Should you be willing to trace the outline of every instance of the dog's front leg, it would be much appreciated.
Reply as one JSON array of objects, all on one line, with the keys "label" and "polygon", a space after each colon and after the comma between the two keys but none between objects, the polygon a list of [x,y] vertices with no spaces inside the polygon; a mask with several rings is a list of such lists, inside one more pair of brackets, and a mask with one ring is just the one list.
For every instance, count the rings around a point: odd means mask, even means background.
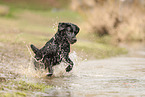
[{"label": "dog's front leg", "polygon": [[66,72],[68,72],[72,70],[74,64],[73,63],[69,57],[65,57],[66,62],[70,63],[69,64],[66,69]]},{"label": "dog's front leg", "polygon": [[53,72],[51,61],[50,59],[46,58],[45,65],[45,69],[48,68],[49,74],[48,72],[47,76],[52,76]]}]

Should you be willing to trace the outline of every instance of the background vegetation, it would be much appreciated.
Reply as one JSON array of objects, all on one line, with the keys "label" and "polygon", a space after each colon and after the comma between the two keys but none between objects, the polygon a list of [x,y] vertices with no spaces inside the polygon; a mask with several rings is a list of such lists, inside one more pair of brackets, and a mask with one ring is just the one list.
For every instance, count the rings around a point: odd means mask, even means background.
[{"label": "background vegetation", "polygon": [[95,33],[100,36],[108,35],[111,36],[112,40],[117,42],[132,41],[144,41],[145,39],[145,22],[144,24],[145,18],[145,1],[143,0],[72,0],[71,7],[74,10],[84,14],[87,17],[86,26],[84,26],[84,30],[86,28],[87,31],[91,33]]},{"label": "background vegetation", "polygon": [[[82,57],[89,58],[104,58],[117,55],[126,53],[127,52],[125,49],[119,48],[116,42],[111,42],[114,41],[113,35],[114,37],[118,39],[116,35],[114,31],[110,30],[110,28],[106,28],[106,24],[108,25],[113,20],[108,19],[105,21],[106,18],[100,19],[101,15],[99,17],[96,13],[100,13],[100,14],[104,15],[105,12],[101,11],[103,13],[97,12],[96,11],[96,7],[95,6],[94,14],[91,14],[87,8],[86,12],[82,10],[79,6],[84,5],[85,7],[84,1],[81,2],[81,5],[75,4],[73,3],[78,3],[78,1],[76,0],[73,1],[69,0],[63,1],[65,0],[44,0],[46,1],[40,0],[28,0],[1,0],[0,3],[1,3],[0,8],[0,16],[1,14],[0,20],[1,24],[0,26],[1,32],[0,39],[2,42],[13,43],[18,43],[22,45],[24,45],[24,41],[28,46],[30,43],[36,44],[35,45],[40,48],[54,35],[57,30],[57,24],[60,22],[71,22],[77,24],[81,29],[80,33],[78,35],[78,43],[72,46],[73,51],[74,50],[78,52],[77,53],[82,55]],[[104,5],[102,6],[100,2],[103,2],[98,0],[98,4],[97,8],[102,9],[106,7]],[[91,17],[92,18],[88,17],[87,12]],[[111,13],[105,13],[107,14],[105,15],[109,14]],[[107,0],[106,2],[106,3],[108,4]],[[102,20],[102,22],[98,21]],[[86,1],[85,2],[88,4]],[[103,33],[105,32],[106,34]]]}]

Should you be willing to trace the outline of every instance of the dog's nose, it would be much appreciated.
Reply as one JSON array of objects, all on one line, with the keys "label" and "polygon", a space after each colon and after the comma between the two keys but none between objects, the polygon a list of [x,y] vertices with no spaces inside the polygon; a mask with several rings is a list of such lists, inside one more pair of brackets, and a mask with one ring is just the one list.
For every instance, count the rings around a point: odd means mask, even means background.
[{"label": "dog's nose", "polygon": [[74,42],[78,41],[76,40],[78,39],[74,39]]},{"label": "dog's nose", "polygon": [[73,39],[74,43],[78,40],[76,38]]}]

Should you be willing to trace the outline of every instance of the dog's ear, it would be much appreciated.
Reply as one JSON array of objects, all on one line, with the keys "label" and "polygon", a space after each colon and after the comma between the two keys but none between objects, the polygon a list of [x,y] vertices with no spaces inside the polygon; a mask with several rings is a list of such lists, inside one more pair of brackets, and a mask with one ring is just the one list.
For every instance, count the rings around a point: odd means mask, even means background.
[{"label": "dog's ear", "polygon": [[35,54],[39,51],[38,47],[37,49],[32,43],[30,46],[32,50]]},{"label": "dog's ear", "polygon": [[66,23],[59,23],[58,27],[58,31],[61,31],[66,29]]},{"label": "dog's ear", "polygon": [[75,35],[77,35],[80,30],[80,29],[77,25],[73,25],[75,26]]}]

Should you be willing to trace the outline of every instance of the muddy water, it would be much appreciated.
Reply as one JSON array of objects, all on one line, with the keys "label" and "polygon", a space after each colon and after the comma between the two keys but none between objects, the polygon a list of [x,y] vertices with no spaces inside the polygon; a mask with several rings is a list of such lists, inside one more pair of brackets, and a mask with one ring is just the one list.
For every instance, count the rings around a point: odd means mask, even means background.
[{"label": "muddy water", "polygon": [[[35,71],[32,65],[31,60],[28,60],[24,58],[16,58],[16,56],[22,56],[24,55],[20,55],[12,56],[15,54],[11,54],[9,50],[3,49],[3,54],[1,51],[1,58],[0,69],[3,71],[0,71],[1,81],[3,77],[4,79],[2,80],[9,79],[22,79],[26,81],[37,82],[45,83],[49,85],[53,85],[55,87],[48,89],[46,89],[45,92],[34,92],[33,91],[32,96],[36,96],[55,97],[119,97],[145,97],[145,48],[140,48],[142,49],[131,50],[131,51],[128,55],[117,57],[106,59],[99,60],[95,60],[87,61],[89,60],[81,61],[80,59],[76,53],[72,52],[70,57],[75,63],[75,65],[73,69],[70,73],[66,73],[65,70],[66,65],[63,62],[61,65],[54,67],[54,76],[50,78],[44,75],[48,72],[41,70],[43,71]],[[9,52],[9,54],[6,53]]]}]

